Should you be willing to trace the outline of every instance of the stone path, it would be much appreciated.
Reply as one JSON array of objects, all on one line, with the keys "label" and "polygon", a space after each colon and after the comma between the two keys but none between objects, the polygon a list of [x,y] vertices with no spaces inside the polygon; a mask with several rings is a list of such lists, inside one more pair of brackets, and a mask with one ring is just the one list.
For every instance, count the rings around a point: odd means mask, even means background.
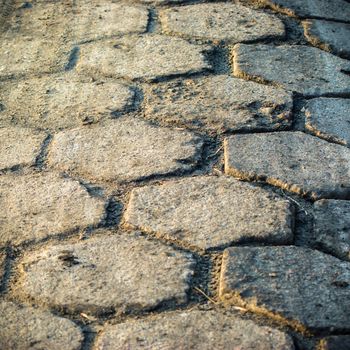
[{"label": "stone path", "polygon": [[0,0],[0,349],[71,349],[78,350],[147,349],[344,350],[350,348],[350,4],[349,0],[239,0],[235,1],[137,0],[49,0]]}]

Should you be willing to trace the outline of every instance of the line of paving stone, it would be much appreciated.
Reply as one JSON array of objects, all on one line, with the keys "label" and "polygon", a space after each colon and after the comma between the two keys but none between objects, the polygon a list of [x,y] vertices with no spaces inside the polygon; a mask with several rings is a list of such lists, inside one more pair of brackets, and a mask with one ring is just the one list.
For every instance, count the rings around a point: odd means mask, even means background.
[{"label": "line of paving stone", "polygon": [[[174,248],[169,242],[197,251],[217,250],[232,245],[248,243],[265,247],[235,247],[224,250],[219,285],[219,302],[262,314],[302,333],[325,331],[349,332],[348,296],[350,285],[349,250],[350,244],[350,220],[347,214],[349,194],[349,149],[326,141],[348,145],[348,100],[341,98],[313,98],[305,104],[306,128],[317,137],[293,131],[274,133],[267,132],[292,128],[293,92],[308,97],[349,94],[349,62],[324,51],[347,57],[347,24],[328,20],[346,21],[347,2],[268,0],[262,2],[275,10],[303,18],[327,18],[304,22],[305,36],[313,46],[261,45],[249,42],[284,39],[285,31],[282,21],[274,14],[232,3],[207,3],[173,6],[184,2],[180,0],[143,0],[130,5],[114,3],[91,6],[88,1],[80,1],[71,8],[66,4],[37,1],[18,4],[2,42],[0,79],[5,81],[0,88],[0,120],[8,127],[0,129],[0,135],[7,141],[0,145],[0,170],[24,168],[30,172],[12,171],[0,176],[0,198],[2,231],[0,245],[34,243],[78,229],[105,225],[107,198],[93,195],[72,176],[93,183],[118,184],[172,174],[180,175],[193,171],[202,160],[204,138],[190,131],[168,128],[174,126],[208,132],[265,132],[257,134],[229,136],[225,142],[225,176],[196,176],[132,189],[123,219],[127,231],[95,230],[88,240],[54,243],[26,250],[16,263],[16,278],[11,281],[11,295],[17,302],[1,301],[0,314],[0,347],[81,349],[84,337],[80,328],[66,318],[55,316],[49,309],[78,314],[104,315],[110,312],[145,312],[170,303],[174,309],[186,304],[198,263],[187,249]],[[93,345],[93,349],[134,348],[221,348],[294,349],[293,341],[287,334],[222,311],[177,311],[106,326]],[[315,201],[315,247],[329,254],[299,247],[268,247],[293,243],[295,214],[291,202],[268,190],[233,179],[231,175],[243,179],[263,181],[314,199],[337,198]],[[217,43],[245,43],[232,48],[233,77],[208,75],[191,79],[190,75],[209,72],[213,67],[208,55]],[[142,85],[145,95],[141,113],[111,120],[133,108],[137,97],[134,81],[153,82],[179,76],[184,78],[165,83]],[[150,13],[148,5],[170,5],[158,9],[161,33],[147,34]],[[320,349],[340,348],[349,341],[348,336],[324,338],[319,345]],[[33,173],[49,132],[55,132],[43,159],[48,171]],[[0,276],[5,273],[5,255],[0,252]],[[158,241],[135,231],[139,229],[157,237]],[[147,119],[160,125],[153,125],[141,119]],[[111,20],[120,17],[118,26]]]}]

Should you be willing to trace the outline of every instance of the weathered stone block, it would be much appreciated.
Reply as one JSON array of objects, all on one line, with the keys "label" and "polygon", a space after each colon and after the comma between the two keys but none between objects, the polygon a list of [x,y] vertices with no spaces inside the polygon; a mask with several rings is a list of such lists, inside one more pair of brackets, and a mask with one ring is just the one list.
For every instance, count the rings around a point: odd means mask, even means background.
[{"label": "weathered stone block", "polygon": [[350,70],[350,62],[313,47],[305,46],[295,46],[283,45],[279,46],[267,45],[255,45],[237,44],[233,50],[234,75],[238,77],[251,78],[273,83],[288,90],[294,91],[304,95],[309,96],[332,94],[346,94],[350,93],[350,78],[345,72]]},{"label": "weathered stone block", "polygon": [[47,135],[45,133],[34,131],[30,129],[10,127],[11,128],[0,128],[0,170],[11,168],[17,166],[31,166],[35,164],[37,158],[40,153],[42,145]]},{"label": "weathered stone block", "polygon": [[77,69],[80,73],[96,76],[119,77],[133,79],[156,80],[157,78],[175,76],[183,74],[198,73],[210,68],[203,53],[210,48],[207,46],[202,46],[191,44],[182,39],[153,34],[148,35],[124,37],[110,41],[97,42],[85,45],[81,48],[80,57],[77,63]]},{"label": "weathered stone block", "polygon": [[19,176],[5,175],[0,177],[0,216],[1,227],[0,244],[4,244],[8,242],[12,244],[18,244],[29,241],[38,241],[53,235],[88,226],[95,226],[105,217],[105,202],[101,199],[90,196],[85,188],[80,185],[78,181],[75,181],[65,178],[53,173],[45,173],[43,174],[27,175]]},{"label": "weathered stone block", "polygon": [[96,346],[96,350],[110,350],[118,348],[122,349],[126,348],[135,349],[165,349],[169,350],[184,349],[202,350],[221,349],[254,349],[258,350],[273,349],[281,349],[290,350],[294,349],[293,342],[289,336],[277,330],[267,327],[261,327],[248,320],[241,319],[236,316],[213,310],[209,311],[181,311],[177,313],[166,313],[160,316],[154,318],[138,320],[107,327],[99,337]]},{"label": "weathered stone block", "polygon": [[11,302],[4,301],[0,301],[0,349],[57,349],[80,350],[84,338],[81,330],[74,323],[67,319],[61,317],[55,316],[49,312],[30,307],[15,304]]},{"label": "weathered stone block", "polygon": [[264,190],[230,178],[210,176],[212,177],[192,177],[174,182],[167,182],[160,186],[145,186],[132,191],[124,219],[127,224],[164,238],[205,250],[219,248],[233,243],[256,242],[262,242],[278,244],[284,244],[293,242],[293,213],[289,202]]},{"label": "weathered stone block", "polygon": [[309,329],[314,330],[350,330],[350,305],[347,300],[350,290],[350,264],[326,254],[306,248],[291,246],[284,247],[240,247],[230,248],[224,251],[220,282],[220,298],[227,303],[243,306],[249,310],[267,315],[293,327],[301,332],[305,332]]},{"label": "weathered stone block", "polygon": [[26,36],[18,36],[10,38],[2,38],[0,56],[0,80],[16,77],[20,77],[35,74],[52,73],[64,70],[65,67],[68,62],[71,48],[68,46],[60,39],[51,42],[45,39]]},{"label": "weathered stone block", "polygon": [[192,170],[201,156],[202,140],[187,131],[178,131],[152,126],[142,121],[135,119],[121,118],[104,124],[90,127],[85,127],[64,131],[55,135],[51,144],[48,161],[51,166],[63,171],[68,171],[96,181],[116,181],[121,182],[132,181],[153,176]]},{"label": "weathered stone block", "polygon": [[[350,24],[326,21],[322,20],[310,20],[303,23],[305,36],[309,42],[318,47],[334,53],[346,58],[350,58],[350,45],[349,41],[350,33]],[[350,8],[349,11],[350,14]]]},{"label": "weathered stone block", "polygon": [[155,241],[151,241],[130,233],[114,234],[110,236],[100,234],[96,238],[73,244],[65,244],[55,245],[26,255],[21,262],[22,277],[17,287],[20,293],[46,305],[62,307],[71,312],[81,312],[97,314],[114,311],[149,310],[165,302],[185,303],[187,299],[187,292],[192,274],[194,261],[188,253],[184,253]]},{"label": "weathered stone block", "polygon": [[145,115],[147,119],[188,127],[200,130],[207,129],[219,132],[231,131],[272,130],[284,129],[290,127],[293,102],[290,93],[280,89],[223,75],[194,79],[189,79],[167,83],[159,84],[149,89],[145,96]]},{"label": "weathered stone block", "polygon": [[112,82],[105,82],[101,81],[89,82],[80,80],[75,74],[59,74],[12,82],[3,83],[0,88],[0,102],[2,106],[0,113],[0,119],[3,123],[21,125],[36,128],[44,128],[53,130],[76,127],[80,126],[87,121],[95,122],[105,118],[110,118],[111,114],[120,113],[127,110],[132,107],[135,94],[131,88],[124,84]]},{"label": "weathered stone block", "polygon": [[324,198],[335,198],[346,199],[350,198],[350,149],[339,145],[332,144],[313,136],[300,132],[280,132],[276,133],[268,133],[237,135],[229,137],[225,140],[225,173],[247,180],[262,180],[268,183],[313,199]]},{"label": "weathered stone block", "polygon": [[270,38],[282,38],[285,34],[285,29],[282,21],[274,16],[236,4],[226,3],[205,3],[201,4],[169,8],[160,12],[160,17],[164,32],[172,34],[192,38],[213,40],[214,41],[226,41],[231,43],[235,43]]},{"label": "weathered stone block", "polygon": [[305,125],[307,129],[317,136],[333,142],[335,142],[349,146],[350,144],[350,99],[332,98],[316,98],[314,99],[308,100],[304,107],[306,119]]},{"label": "weathered stone block", "polygon": [[325,0],[263,0],[263,3],[270,5],[273,9],[286,14],[299,17],[306,18],[321,18],[338,20],[343,21],[349,21],[349,15],[350,7],[349,3],[345,0],[331,0],[333,1]]},{"label": "weathered stone block", "polygon": [[314,218],[314,232],[316,244],[323,250],[340,258],[350,261],[350,201],[332,200],[322,200],[316,202],[314,206],[315,207]]}]

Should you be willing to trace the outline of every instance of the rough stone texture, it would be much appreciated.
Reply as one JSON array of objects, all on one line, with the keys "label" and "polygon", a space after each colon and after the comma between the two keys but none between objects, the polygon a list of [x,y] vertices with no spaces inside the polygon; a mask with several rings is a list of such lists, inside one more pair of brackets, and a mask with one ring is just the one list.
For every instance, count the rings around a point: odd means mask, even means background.
[{"label": "rough stone texture", "polygon": [[321,198],[350,198],[350,150],[345,147],[327,142],[316,137],[299,132],[281,132],[277,133],[269,133],[229,136],[225,141],[225,173],[248,180],[263,180],[273,185],[314,199]]},{"label": "rough stone texture", "polygon": [[350,264],[323,253],[300,247],[288,246],[290,247],[238,247],[225,250],[223,258],[220,282],[220,297],[223,301],[240,305],[250,310],[268,315],[288,324],[301,331],[305,328],[313,330],[325,330],[329,329],[349,331],[350,327],[350,306],[348,302],[350,289]]},{"label": "rough stone texture", "polygon": [[30,166],[35,164],[36,158],[39,155],[41,147],[46,137],[44,133],[22,128],[16,128],[0,128],[0,170],[17,166]]},{"label": "rough stone texture", "polygon": [[68,62],[70,49],[58,39],[50,42],[44,39],[40,39],[22,36],[11,38],[2,38],[1,42],[0,59],[0,80],[31,74],[48,73],[63,70]]},{"label": "rough stone texture", "polygon": [[165,349],[169,350],[184,349],[202,350],[221,349],[254,349],[258,350],[273,349],[281,349],[290,350],[294,349],[293,342],[291,338],[286,334],[268,327],[261,327],[248,320],[242,320],[236,316],[214,311],[182,311],[179,313],[171,313],[162,315],[155,318],[139,320],[133,322],[129,322],[107,327],[97,341],[96,350],[129,349]]},{"label": "rough stone texture", "polygon": [[0,1],[0,33],[2,34],[6,29],[6,24],[8,16],[11,14],[12,10],[12,5],[13,5],[11,0],[4,0]]},{"label": "rough stone texture", "polygon": [[49,0],[45,1],[30,1],[25,2],[21,1],[12,1],[6,0],[10,3],[5,25],[4,36],[11,38],[17,38],[29,34],[36,38],[45,38],[45,40],[53,40],[59,38],[67,39],[71,33],[68,28],[69,24],[72,19],[70,17],[70,13],[72,9],[72,3],[65,2],[65,6],[62,6],[57,2]]},{"label": "rough stone texture", "polygon": [[321,249],[342,259],[349,260],[350,262],[350,201],[332,200],[322,200],[316,202],[314,206],[315,207],[314,216],[314,231],[316,243]]},{"label": "rough stone texture", "polygon": [[55,234],[72,230],[79,227],[84,227],[90,225],[96,225],[104,218],[105,206],[104,201],[95,197],[93,198],[89,195],[86,189],[81,186],[78,182],[68,179],[62,178],[56,174],[50,173],[18,176],[5,175],[0,178],[0,216],[1,227],[0,244],[3,244],[9,241],[12,244],[19,244],[26,241],[37,241]]},{"label": "rough stone texture", "polygon": [[[291,337],[278,332],[293,327],[291,333],[298,348],[311,347],[328,335],[350,334],[349,309],[349,252],[341,240],[348,235],[347,221],[350,199],[350,160],[344,101],[350,96],[350,61],[343,60],[350,56],[337,50],[348,46],[345,28],[350,19],[332,19],[332,23],[310,16],[294,19],[262,6],[269,0],[0,0],[0,349],[60,350],[111,347],[230,349],[293,349]],[[231,288],[226,299],[219,293],[222,253],[227,246],[236,247],[239,257],[230,270],[240,278],[239,287]],[[310,103],[323,97],[338,98],[333,107],[319,108],[330,116],[327,129],[310,130]],[[319,0],[295,0],[291,5],[324,4],[320,16],[348,15],[346,7]],[[319,198],[349,199],[337,205],[330,218],[318,217]],[[272,254],[265,260],[258,255],[251,259],[246,251],[255,247],[268,251],[281,250],[282,254]],[[238,77],[230,74],[234,51],[243,47],[246,51],[238,57]],[[316,249],[302,254],[285,253],[291,243]],[[338,231],[331,237],[331,229],[320,235],[317,226],[322,221]],[[328,338],[324,344],[341,349],[342,341]],[[291,129],[314,135],[279,133]],[[226,155],[226,176],[221,173],[224,151]],[[236,136],[241,139],[233,149],[228,145]],[[298,192],[289,195],[284,188]],[[238,181],[233,174],[249,181]],[[223,136],[228,137],[223,151]],[[29,161],[19,161],[23,154]],[[267,135],[258,133],[276,131]]]},{"label": "rough stone texture", "polygon": [[[303,23],[305,35],[308,41],[313,44],[313,45],[342,56],[349,58],[350,56],[350,43],[348,38],[350,37],[350,24],[332,22],[321,20],[314,20],[310,21],[306,21]],[[350,8],[348,14],[350,15]]]},{"label": "rough stone texture", "polygon": [[190,255],[176,250],[158,242],[148,240],[130,233],[119,234],[113,233],[113,236],[101,236],[78,243],[52,246],[37,252],[29,253],[21,261],[22,278],[18,286],[19,292],[36,300],[41,303],[59,306],[71,311],[81,311],[96,314],[118,310],[124,311],[150,309],[169,301],[180,303],[186,302],[189,279],[193,273],[192,268],[194,263]]},{"label": "rough stone texture", "polygon": [[304,108],[305,112],[306,120],[305,124],[306,128],[317,136],[333,142],[335,142],[349,146],[350,144],[350,99],[332,98],[316,98],[314,99],[308,100]]},{"label": "rough stone texture", "polygon": [[55,349],[80,350],[83,340],[83,335],[80,329],[70,320],[55,316],[51,313],[30,307],[17,305],[11,302],[0,301],[0,349]]},{"label": "rough stone texture", "polygon": [[140,6],[131,6],[124,4],[112,3],[109,1],[99,1],[94,3],[88,2],[70,3],[51,3],[43,2],[35,3],[30,7],[23,7],[22,3],[18,4],[8,23],[7,35],[21,35],[28,33],[37,37],[64,37],[67,41],[81,42],[131,33],[142,33],[146,31],[148,22],[148,10]]},{"label": "rough stone texture", "polygon": [[349,21],[349,15],[350,7],[349,3],[345,0],[331,0],[333,1],[325,0],[263,0],[264,3],[270,5],[274,9],[287,14],[303,18],[321,18],[335,20],[345,21]]},{"label": "rough stone texture", "polygon": [[200,72],[210,67],[203,54],[204,51],[209,50],[208,46],[193,45],[182,39],[158,35],[146,35],[142,36],[136,36],[124,37],[111,41],[105,41],[86,45],[81,48],[80,57],[77,63],[77,69],[80,73],[113,77],[121,77],[135,79],[155,80],[157,78],[192,73]]},{"label": "rough stone texture", "polygon": [[73,172],[92,179],[106,181],[110,180],[123,181],[130,181],[144,178],[155,175],[162,175],[171,173],[191,170],[197,162],[201,155],[202,141],[197,137],[186,131],[178,131],[155,127],[136,119],[128,119],[124,118],[109,122],[101,126],[84,127],[58,133],[54,136],[49,153],[49,164],[61,170]]},{"label": "rough stone texture", "polygon": [[138,0],[139,2],[147,4],[164,5],[169,4],[173,4],[184,3],[189,0]]},{"label": "rough stone texture", "polygon": [[123,84],[112,82],[87,82],[81,81],[73,74],[64,74],[4,83],[0,88],[0,122],[39,128],[55,129],[68,128],[80,126],[87,120],[95,122],[104,117],[109,117],[113,114],[120,113],[132,106],[134,97],[134,91],[127,86]]},{"label": "rough stone texture", "polygon": [[317,349],[318,350],[348,350],[350,347],[350,336],[348,335],[340,335],[336,336],[330,336],[325,338],[321,340]]},{"label": "rough stone texture", "polygon": [[73,15],[73,20],[71,24],[72,28],[75,31],[74,36],[75,41],[84,41],[101,38],[130,33],[142,33],[147,30],[148,20],[148,9],[138,6],[131,6],[124,4],[112,3],[108,2],[104,3],[99,3],[93,7],[90,2],[80,5],[77,9],[77,14]]},{"label": "rough stone texture", "polygon": [[215,177],[193,177],[174,182],[169,182],[159,186],[148,186],[132,190],[130,199],[124,219],[127,224],[145,231],[157,234],[168,239],[204,249],[217,248],[231,244],[252,241],[279,244],[291,243],[293,239],[292,227],[293,223],[293,217],[289,202],[267,192],[263,190],[227,177]]},{"label": "rough stone texture", "polygon": [[265,45],[256,45],[236,44],[233,50],[234,75],[238,77],[253,78],[275,83],[285,89],[295,91],[308,96],[331,94],[346,94],[350,93],[350,77],[342,71],[350,71],[350,62],[313,47],[303,46],[295,46],[283,45],[279,46]]},{"label": "rough stone texture", "polygon": [[150,88],[145,97],[145,116],[149,119],[199,129],[205,128],[222,132],[226,131],[275,130],[291,127],[291,115],[293,103],[291,94],[281,89],[222,75],[190,80],[185,80],[161,84]]},{"label": "rough stone texture", "polygon": [[168,33],[193,38],[214,40],[215,41],[227,41],[235,43],[270,38],[282,38],[285,34],[285,29],[282,21],[274,16],[239,5],[227,3],[218,3],[216,4],[201,4],[177,7],[164,10],[160,13],[160,17],[164,31]]},{"label": "rough stone texture", "polygon": [[4,281],[4,277],[6,268],[6,261],[7,255],[5,251],[1,251],[0,249],[0,291],[2,290]]}]

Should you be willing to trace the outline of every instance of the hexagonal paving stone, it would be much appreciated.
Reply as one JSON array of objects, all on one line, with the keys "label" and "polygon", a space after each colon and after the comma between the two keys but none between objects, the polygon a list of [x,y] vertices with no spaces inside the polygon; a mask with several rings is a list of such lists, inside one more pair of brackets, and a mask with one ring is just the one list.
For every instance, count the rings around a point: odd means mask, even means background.
[{"label": "hexagonal paving stone", "polygon": [[110,37],[118,34],[137,33],[142,33],[147,30],[148,20],[148,11],[146,8],[139,6],[130,6],[126,4],[111,3],[109,2],[104,3],[100,1],[95,6],[91,6],[90,2],[80,5],[77,9],[79,16],[75,15],[71,24],[73,29],[75,30],[74,37],[77,41],[96,39],[104,37]]},{"label": "hexagonal paving stone", "polygon": [[[316,46],[344,57],[349,58],[350,56],[350,44],[348,39],[350,36],[350,24],[340,23],[336,22],[332,22],[321,20],[312,20],[310,21],[306,21],[303,23],[305,36],[309,42]],[[350,8],[349,11],[350,14]]]},{"label": "hexagonal paving stone", "polygon": [[121,83],[97,81],[93,82],[80,81],[75,74],[56,75],[13,82],[5,82],[0,88],[0,102],[2,106],[0,113],[0,120],[4,123],[18,124],[37,128],[57,129],[81,126],[86,120],[95,122],[105,117],[109,118],[111,114],[120,113],[126,110],[132,106],[135,94],[131,88]]},{"label": "hexagonal paving stone", "polygon": [[83,340],[83,335],[79,327],[69,320],[61,317],[55,316],[51,313],[30,307],[17,305],[11,302],[0,301],[0,349],[57,349],[80,350]]},{"label": "hexagonal paving stone", "polygon": [[282,38],[285,34],[285,29],[282,21],[272,15],[250,9],[250,8],[235,4],[225,3],[220,3],[216,4],[202,4],[177,7],[164,10],[160,12],[160,17],[164,32],[191,38],[206,39],[217,41],[227,41],[235,43],[270,38]]},{"label": "hexagonal paving stone", "polygon": [[1,227],[0,244],[8,242],[12,244],[19,244],[26,241],[37,241],[52,235],[91,225],[96,225],[104,218],[105,212],[105,205],[104,201],[96,197],[92,198],[88,193],[86,189],[77,182],[69,179],[63,178],[56,174],[49,173],[31,175],[15,176],[8,175],[0,177],[0,216]]},{"label": "hexagonal paving stone", "polygon": [[290,350],[294,349],[293,342],[289,336],[277,330],[267,327],[261,327],[248,320],[244,320],[231,314],[212,310],[208,311],[202,311],[195,310],[191,311],[181,311],[177,313],[166,313],[154,318],[143,319],[106,327],[102,334],[98,338],[95,350],[130,349],[165,349],[169,350],[184,349],[200,350],[219,349],[254,349],[258,350],[273,349],[281,349]]},{"label": "hexagonal paving stone", "polygon": [[233,243],[250,242],[266,242],[278,244],[292,243],[293,237],[292,229],[293,217],[289,202],[259,188],[225,177],[193,177],[174,182],[169,182],[159,186],[148,186],[132,190],[124,220],[129,225],[187,245],[194,246],[203,250],[226,246]]},{"label": "hexagonal paving stone", "polygon": [[145,95],[145,117],[149,119],[199,129],[207,128],[211,130],[223,131],[273,130],[291,127],[291,116],[293,103],[291,94],[281,89],[222,75],[190,80],[184,80],[161,84],[150,88]]},{"label": "hexagonal paving stone", "polygon": [[350,150],[345,147],[327,142],[316,137],[299,132],[280,132],[276,133],[266,133],[229,136],[225,141],[225,172],[236,177],[252,180],[262,180],[273,185],[314,199],[321,198],[350,198]]},{"label": "hexagonal paving stone", "polygon": [[300,331],[305,332],[305,327],[312,330],[337,330],[350,331],[350,306],[349,302],[350,282],[350,264],[329,255],[301,247],[240,247],[230,248],[224,251],[220,282],[220,298],[227,303],[243,306],[249,310],[267,315],[293,327]]},{"label": "hexagonal paving stone", "polygon": [[268,82],[272,82],[288,90],[295,91],[308,96],[331,94],[346,94],[350,93],[350,78],[344,71],[350,71],[350,62],[313,47],[305,46],[293,46],[283,45],[279,46],[265,45],[253,45],[237,44],[233,50],[234,75],[238,77],[262,79]]},{"label": "hexagonal paving stone", "polygon": [[151,176],[191,170],[195,165],[201,156],[202,143],[201,139],[186,131],[179,131],[155,127],[136,119],[121,118],[98,126],[79,128],[62,132],[55,135],[51,144],[48,161],[50,165],[61,170],[79,174],[85,177],[101,181],[115,180],[120,182],[137,180]]},{"label": "hexagonal paving stone", "polygon": [[93,40],[110,37],[123,34],[138,33],[142,33],[146,31],[148,22],[148,10],[141,6],[132,6],[100,0],[94,3],[89,2],[67,3],[61,3],[57,2],[53,3],[41,2],[32,4],[32,6],[23,7],[23,5],[17,7],[9,20],[7,34],[13,33],[22,35],[26,33],[37,36],[64,36],[67,40],[78,42]]},{"label": "hexagonal paving stone", "polygon": [[48,73],[63,71],[69,59],[70,51],[70,47],[64,44],[61,39],[58,39],[53,42],[50,42],[45,39],[28,37],[29,36],[17,36],[19,37],[8,38],[2,38],[1,42],[0,59],[0,80],[26,75]]},{"label": "hexagonal paving stone", "polygon": [[321,137],[327,140],[350,146],[350,99],[332,98],[316,98],[314,99],[308,100],[305,106],[305,112],[306,120],[305,124],[306,128],[317,136]]},{"label": "hexagonal paving stone", "polygon": [[30,1],[25,2],[19,1],[12,1],[6,20],[6,24],[4,32],[4,37],[13,38],[27,35],[28,33],[35,38],[44,38],[46,39],[56,37],[67,38],[70,34],[68,28],[69,18],[69,13],[72,8],[72,1],[69,5],[68,1],[62,6],[57,2],[49,0],[45,1]]},{"label": "hexagonal paving stone", "polygon": [[69,311],[77,312],[82,311],[95,314],[117,310],[126,311],[151,309],[165,302],[185,303],[187,299],[187,291],[189,287],[189,280],[193,273],[193,266],[194,262],[188,253],[181,252],[160,243],[130,233],[107,235],[108,231],[96,238],[73,244],[64,244],[52,246],[26,255],[20,265],[22,276],[18,286],[18,292],[28,297],[34,298],[37,302],[53,306],[60,306]]},{"label": "hexagonal paving stone", "polygon": [[263,3],[269,5],[274,9],[283,13],[294,16],[305,18],[321,18],[338,20],[343,21],[349,21],[349,15],[350,7],[349,3],[345,0],[331,0],[333,1],[325,0],[263,0]]},{"label": "hexagonal paving stone", "polygon": [[316,202],[314,206],[315,207],[314,218],[314,231],[316,243],[321,249],[342,259],[349,260],[350,262],[350,201],[334,200],[322,200]]},{"label": "hexagonal paving stone", "polygon": [[0,128],[0,170],[17,166],[31,166],[35,164],[36,159],[40,152],[41,146],[46,138],[46,134],[41,132],[37,132],[30,129],[11,127],[13,128]]},{"label": "hexagonal paving stone", "polygon": [[151,35],[123,37],[112,41],[105,41],[85,45],[81,47],[80,57],[77,64],[77,70],[82,73],[97,76],[119,77],[137,79],[154,80],[161,77],[166,77],[183,74],[195,73],[203,71],[211,67],[203,55],[204,51],[209,50],[208,46],[193,45],[182,39],[153,34]]}]

